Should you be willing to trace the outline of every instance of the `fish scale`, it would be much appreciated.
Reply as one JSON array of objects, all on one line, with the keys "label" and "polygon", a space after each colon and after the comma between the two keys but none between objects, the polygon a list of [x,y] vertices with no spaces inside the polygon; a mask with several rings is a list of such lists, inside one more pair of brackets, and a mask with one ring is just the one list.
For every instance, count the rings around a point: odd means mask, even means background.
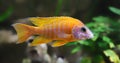
[{"label": "fish scale", "polygon": [[52,36],[51,38],[57,38],[57,34],[60,33],[58,31],[58,27],[59,23],[54,22],[53,24],[49,24],[53,26],[52,27],[50,34],[51,32]]},{"label": "fish scale", "polygon": [[42,34],[46,37],[54,37],[53,31],[54,27],[52,24],[47,24],[49,25],[43,26],[43,30],[45,30],[40,34]]},{"label": "fish scale", "polygon": [[[61,21],[59,21],[59,24],[58,21],[54,21],[55,22],[51,21],[45,25],[42,26],[44,28],[45,28],[44,31],[42,32],[46,37],[51,37],[51,38],[59,38],[57,37],[57,33],[62,32],[62,33],[71,33],[70,28],[72,27],[72,25],[74,25],[74,23],[71,23],[71,21],[67,22],[62,20]],[[49,29],[51,27],[51,29]],[[70,26],[71,26],[71,27]],[[46,30],[47,29],[47,30]]]},{"label": "fish scale", "polygon": [[[59,38],[57,35],[57,34],[62,33],[64,33],[68,31],[68,29],[66,28],[68,28],[68,24],[67,23],[61,23],[63,22],[58,23],[54,22],[54,23],[44,26],[44,30],[43,28],[44,31],[42,32],[45,36],[45,37],[58,38]],[[65,25],[67,24],[67,26]]]}]

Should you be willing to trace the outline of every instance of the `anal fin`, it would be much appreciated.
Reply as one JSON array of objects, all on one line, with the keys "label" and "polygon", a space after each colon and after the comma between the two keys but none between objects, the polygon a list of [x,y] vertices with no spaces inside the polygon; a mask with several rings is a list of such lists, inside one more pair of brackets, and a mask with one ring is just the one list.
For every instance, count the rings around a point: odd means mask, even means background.
[{"label": "anal fin", "polygon": [[41,44],[47,43],[53,41],[51,39],[40,36],[36,37],[30,45],[31,46],[35,46]]}]

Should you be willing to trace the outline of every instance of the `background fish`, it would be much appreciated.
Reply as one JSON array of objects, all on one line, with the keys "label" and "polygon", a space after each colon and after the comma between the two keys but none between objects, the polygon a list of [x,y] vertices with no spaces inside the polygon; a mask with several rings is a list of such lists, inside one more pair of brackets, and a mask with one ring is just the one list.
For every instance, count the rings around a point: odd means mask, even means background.
[{"label": "background fish", "polygon": [[93,38],[93,35],[91,31],[79,20],[71,17],[62,16],[60,17],[36,17],[26,18],[26,19],[31,21],[33,24],[37,26],[38,27],[30,26],[25,24],[19,23],[13,24],[13,26],[17,32],[18,38],[18,43],[21,43],[26,41],[30,36],[34,35],[38,35],[33,41],[30,45],[33,46],[39,45],[40,44],[52,42],[54,40],[55,40],[53,44],[51,45],[54,47],[62,46],[63,45],[69,42],[73,42],[74,41],[88,39]]}]

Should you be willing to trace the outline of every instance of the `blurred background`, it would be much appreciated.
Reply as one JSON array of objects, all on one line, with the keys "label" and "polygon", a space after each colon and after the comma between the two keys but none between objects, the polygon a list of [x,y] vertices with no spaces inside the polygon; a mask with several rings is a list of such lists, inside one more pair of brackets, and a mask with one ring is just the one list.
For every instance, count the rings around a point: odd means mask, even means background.
[{"label": "blurred background", "polygon": [[[0,63],[120,63],[120,17],[120,0],[0,0]],[[79,19],[87,25],[85,26],[88,26],[94,34],[95,37],[92,39],[87,40],[83,41],[79,41],[71,43],[68,43],[67,45],[55,48],[52,47],[46,44],[41,45],[34,47],[28,47],[28,43],[16,44],[17,40],[16,32],[15,31],[11,25],[14,23],[20,22],[21,23],[31,24],[30,22],[26,21],[18,20],[20,19],[30,17],[39,17],[37,16],[42,17],[62,16],[70,16]],[[29,41],[35,38],[30,38],[28,41]]]}]

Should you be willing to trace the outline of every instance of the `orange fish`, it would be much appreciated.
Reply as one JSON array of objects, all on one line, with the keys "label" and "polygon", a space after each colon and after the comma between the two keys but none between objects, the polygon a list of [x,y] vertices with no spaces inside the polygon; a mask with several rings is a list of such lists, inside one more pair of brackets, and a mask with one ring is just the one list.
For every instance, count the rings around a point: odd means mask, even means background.
[{"label": "orange fish", "polygon": [[93,34],[92,33],[80,20],[70,17],[64,16],[60,16],[62,17],[35,17],[27,18],[25,19],[30,20],[33,24],[37,26],[37,27],[24,24],[20,23],[13,24],[13,26],[17,32],[18,38],[18,43],[21,43],[26,41],[30,36],[34,35],[38,35],[33,41],[30,45],[31,46],[35,46],[40,44],[47,43],[54,41],[52,44],[53,47],[56,47],[64,45],[70,42],[77,41],[77,40],[81,40],[93,38]]}]

